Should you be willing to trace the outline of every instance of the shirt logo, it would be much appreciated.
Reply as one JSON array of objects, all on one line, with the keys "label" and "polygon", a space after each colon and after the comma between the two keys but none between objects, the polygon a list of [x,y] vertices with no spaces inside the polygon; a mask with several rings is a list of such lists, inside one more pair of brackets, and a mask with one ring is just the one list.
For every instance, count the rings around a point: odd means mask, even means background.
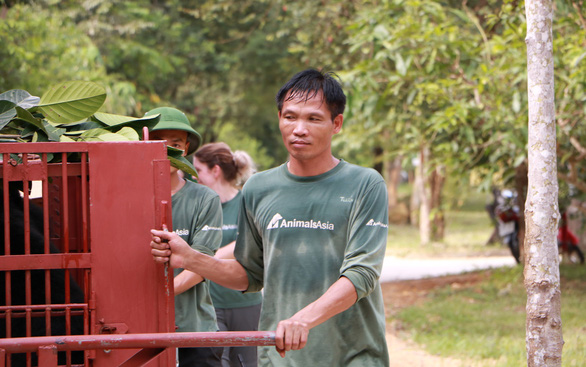
[{"label": "shirt logo", "polygon": [[351,203],[355,200],[352,198],[340,197],[341,202]]},{"label": "shirt logo", "polygon": [[216,231],[220,231],[223,229],[220,227],[213,227],[208,225],[204,225],[204,228],[203,226],[202,231],[212,231],[210,230]]},{"label": "shirt logo", "polygon": [[234,230],[238,228],[236,224],[223,224],[222,229],[222,230],[226,231],[227,230]]},{"label": "shirt logo", "polygon": [[173,232],[180,236],[189,236],[189,230],[187,229],[178,229]]},{"label": "shirt logo", "polygon": [[278,213],[274,215],[269,224],[267,227],[267,229],[273,229],[278,228],[279,221],[284,218]]},{"label": "shirt logo", "polygon": [[290,220],[285,219],[278,213],[273,216],[266,229],[291,228],[306,228],[311,229],[334,230],[334,224],[328,221],[316,220],[313,219],[309,220],[300,220],[296,219]]},{"label": "shirt logo", "polygon": [[366,226],[378,226],[384,228],[388,228],[388,225],[382,222],[378,221],[375,222],[373,219],[371,219],[367,222]]}]

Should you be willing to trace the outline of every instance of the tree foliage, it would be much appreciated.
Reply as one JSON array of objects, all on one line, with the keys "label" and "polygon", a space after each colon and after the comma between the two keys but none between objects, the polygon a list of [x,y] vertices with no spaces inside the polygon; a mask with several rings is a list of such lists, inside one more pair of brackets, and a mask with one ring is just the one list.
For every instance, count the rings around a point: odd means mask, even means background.
[{"label": "tree foliage", "polygon": [[[334,139],[335,153],[351,161],[373,166],[399,155],[404,156],[407,168],[423,145],[430,150],[428,172],[432,172],[438,164],[447,168],[446,174],[466,183],[470,171],[478,172],[485,190],[495,183],[505,186],[515,174],[515,168],[526,162],[527,136],[526,122],[525,19],[522,1],[502,0],[439,1],[399,0],[288,2],[281,0],[218,0],[116,1],[112,0],[72,1],[37,0],[4,2],[0,7],[0,38],[4,46],[0,52],[0,90],[25,89],[36,95],[55,83],[76,79],[98,82],[106,87],[109,96],[102,111],[139,117],[155,106],[170,105],[185,111],[206,142],[224,138],[233,148],[248,150],[264,169],[281,162],[287,157],[280,141],[273,98],[280,85],[301,68],[314,67],[337,71],[348,93],[348,104],[343,135]],[[572,190],[584,191],[586,135],[583,124],[585,92],[585,15],[582,1],[557,1],[553,28],[557,105],[559,174]]]}]

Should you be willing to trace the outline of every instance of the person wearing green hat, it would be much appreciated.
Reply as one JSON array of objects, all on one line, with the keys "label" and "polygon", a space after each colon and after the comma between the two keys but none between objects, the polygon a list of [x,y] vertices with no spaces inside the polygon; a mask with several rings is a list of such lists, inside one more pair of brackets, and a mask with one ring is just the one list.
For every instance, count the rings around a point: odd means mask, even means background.
[{"label": "person wearing green hat", "polygon": [[[173,231],[189,244],[194,249],[212,256],[219,247],[222,237],[222,212],[220,198],[214,191],[203,185],[184,179],[177,168],[171,166],[170,171],[172,202],[172,213]],[[174,270],[175,320],[178,332],[201,332],[218,331],[215,311],[209,291],[209,282],[193,272],[179,268]],[[145,116],[161,115],[158,123],[151,129],[150,140],[164,140],[170,146],[184,151],[184,156],[193,153],[200,145],[201,137],[192,127],[184,113],[174,108],[160,107],[147,112]],[[221,366],[221,356],[224,348],[178,348],[179,366]]]}]

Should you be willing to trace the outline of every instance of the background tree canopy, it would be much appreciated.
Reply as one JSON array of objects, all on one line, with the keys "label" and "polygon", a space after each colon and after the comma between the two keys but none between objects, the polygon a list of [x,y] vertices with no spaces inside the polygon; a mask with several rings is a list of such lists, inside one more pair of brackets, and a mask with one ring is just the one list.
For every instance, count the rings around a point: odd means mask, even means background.
[{"label": "background tree canopy", "polygon": [[[280,85],[296,72],[309,66],[337,71],[349,96],[344,132],[334,140],[335,153],[349,161],[373,167],[400,157],[407,171],[426,149],[425,174],[439,169],[460,184],[506,185],[523,172],[527,151],[525,23],[522,1],[503,0],[435,1],[398,0],[291,2],[276,0],[150,0],[105,0],[69,1],[39,0],[35,1],[3,1],[0,6],[0,91],[18,88],[38,95],[51,85],[68,80],[90,80],[105,86],[109,96],[102,111],[139,117],[155,106],[170,105],[185,111],[205,141],[224,140],[234,148],[248,150],[263,170],[287,159],[278,130],[274,96]],[[582,1],[555,1],[554,48],[555,56],[559,170],[563,189],[572,193],[586,192],[586,131],[583,123],[586,97],[586,13]]]}]

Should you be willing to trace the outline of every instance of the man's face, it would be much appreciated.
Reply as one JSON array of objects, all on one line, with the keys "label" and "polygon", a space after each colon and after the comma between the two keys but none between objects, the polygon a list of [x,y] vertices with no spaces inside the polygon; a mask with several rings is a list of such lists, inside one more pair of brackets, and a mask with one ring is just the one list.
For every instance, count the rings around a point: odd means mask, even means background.
[{"label": "man's face", "polygon": [[306,163],[317,162],[331,158],[331,140],[334,134],[338,133],[341,129],[343,120],[343,115],[338,115],[332,121],[332,116],[323,98],[321,91],[312,98],[306,101],[302,99],[294,99],[284,102],[281,110],[279,113],[279,126],[285,146],[290,155],[291,159]]},{"label": "man's face", "polygon": [[[150,140],[165,140],[167,145],[177,149],[183,150],[183,156],[186,155],[189,144],[187,140],[188,134],[187,132],[179,130],[157,130],[150,133]],[[171,166],[170,170],[172,174],[173,173],[178,171],[176,167]]]}]

